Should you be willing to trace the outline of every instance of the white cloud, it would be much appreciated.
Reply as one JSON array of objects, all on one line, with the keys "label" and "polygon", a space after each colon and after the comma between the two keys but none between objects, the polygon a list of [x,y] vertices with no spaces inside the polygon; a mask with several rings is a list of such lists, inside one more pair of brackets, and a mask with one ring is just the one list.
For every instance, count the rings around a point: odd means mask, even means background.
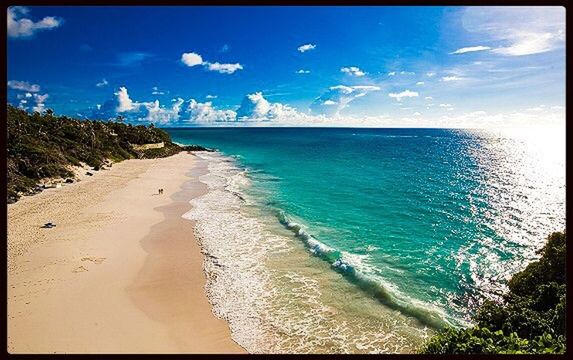
[{"label": "white cloud", "polygon": [[393,71],[388,73],[388,76],[403,75],[415,75],[415,72],[403,71]]},{"label": "white cloud", "polygon": [[38,95],[40,94],[33,94],[33,98],[36,104],[32,109],[32,111],[42,113],[46,110],[45,106],[45,102],[49,96],[48,94]]},{"label": "white cloud", "polygon": [[425,100],[433,100],[433,97],[429,96],[427,96],[426,95]]},{"label": "white cloud", "polygon": [[232,64],[221,64],[217,62],[213,63],[206,63],[208,70],[212,71],[216,71],[220,73],[232,74],[233,73],[238,70],[242,70],[243,66],[242,65],[238,63]]},{"label": "white cloud", "polygon": [[201,56],[199,54],[192,52],[188,53],[183,53],[181,57],[181,61],[186,65],[190,67],[203,64],[203,60]]},{"label": "white cloud", "polygon": [[7,86],[12,89],[17,90],[32,92],[39,92],[40,90],[40,86],[36,84],[30,84],[30,83],[26,81],[11,80],[7,82]]},{"label": "white cloud", "polygon": [[545,105],[541,105],[539,106],[526,109],[528,111],[536,111],[534,112],[544,111],[545,109]]},{"label": "white cloud", "polygon": [[338,116],[341,110],[347,107],[349,103],[360,97],[362,97],[371,92],[380,90],[380,87],[376,86],[366,85],[349,86],[341,85],[329,87],[329,90],[319,97],[311,104],[310,108],[313,113]]},{"label": "white cloud", "polygon": [[311,72],[308,70],[301,69],[295,72],[298,74],[308,74]]},{"label": "white cloud", "polygon": [[173,101],[172,107],[168,109],[161,107],[158,99],[150,103],[143,103],[147,111],[147,115],[141,120],[149,121],[154,123],[167,124],[178,120],[180,115],[181,107],[185,100],[179,98],[171,100]]},{"label": "white cloud", "polygon": [[97,83],[96,84],[97,87],[101,87],[105,86],[109,84],[107,80],[105,79],[106,78],[102,79],[102,81]]},{"label": "white cloud", "polygon": [[399,93],[389,93],[388,96],[392,98],[394,98],[398,101],[400,101],[405,97],[416,97],[418,96],[418,92],[407,90],[405,90]]},{"label": "white cloud", "polygon": [[218,97],[215,95],[208,94],[207,96],[206,94],[206,98],[209,99],[214,99]]},{"label": "white cloud", "polygon": [[428,72],[427,71],[426,76],[431,77],[435,76],[437,74],[434,72]]},{"label": "white cloud", "polygon": [[50,16],[45,17],[41,20],[36,22],[28,18],[25,18],[24,15],[27,15],[29,11],[26,7],[16,6],[12,6],[7,9],[7,33],[9,37],[16,38],[20,38],[31,37],[38,31],[53,29],[59,27],[63,20]]},{"label": "white cloud", "polygon": [[460,81],[465,79],[463,78],[458,76],[452,75],[454,76],[445,76],[441,78],[441,81],[449,82],[452,81]]},{"label": "white cloud", "polygon": [[120,113],[122,112],[126,112],[136,110],[139,106],[140,104],[132,101],[129,95],[126,87],[120,87],[118,91],[119,92],[113,93],[116,95],[117,99],[117,104],[116,111]]},{"label": "white cloud", "polygon": [[[142,121],[166,124],[209,124],[213,126],[337,126],[375,127],[421,127],[484,128],[498,127],[539,125],[548,126],[564,126],[566,117],[561,106],[542,106],[544,111],[534,110],[490,115],[481,110],[468,113],[455,113],[453,104],[445,103],[439,105],[445,111],[435,117],[424,115],[418,109],[401,106],[402,103],[396,103],[402,111],[415,110],[409,117],[393,118],[387,115],[367,116],[342,116],[339,111],[355,99],[365,95],[371,91],[379,91],[379,87],[367,85],[361,86],[352,86],[338,85],[331,88],[311,105],[311,110],[323,110],[330,109],[329,115],[324,113],[314,114],[299,111],[291,106],[268,101],[260,91],[246,95],[238,111],[217,109],[211,102],[200,103],[193,99],[184,102],[181,98],[173,99],[171,105],[162,106],[159,101],[147,102],[138,102],[130,98],[125,87],[116,92],[114,100],[104,103],[98,110],[92,109],[97,118],[113,118],[118,115],[117,104],[121,102],[129,110],[122,113],[130,121]],[[48,96],[29,93],[20,93],[20,106],[24,108],[35,100],[34,110],[45,111],[44,102]],[[95,118],[93,114],[87,118]]]},{"label": "white cloud", "polygon": [[32,111],[42,113],[46,110],[45,102],[49,97],[48,93],[41,95],[36,93],[32,93],[26,92],[28,93],[17,94],[17,99],[19,99],[18,107],[24,110],[28,110],[28,105],[33,101],[34,103],[32,107]]},{"label": "white cloud", "polygon": [[549,51],[553,49],[557,40],[563,34],[541,33],[522,33],[520,34],[516,34],[514,42],[511,46],[494,49],[493,52],[503,55],[514,56],[520,56],[541,53]]},{"label": "white cloud", "polygon": [[465,47],[458,49],[453,52],[449,53],[452,54],[462,54],[470,52],[475,52],[489,50],[492,48],[488,46],[473,46],[471,47]]},{"label": "white cloud", "polygon": [[424,82],[420,81],[415,84],[418,86],[422,86],[426,83]]},{"label": "white cloud", "polygon": [[490,51],[497,54],[508,56],[522,56],[546,52],[565,47],[565,8],[557,6],[517,6],[491,7],[469,7],[465,9],[462,19],[462,24],[467,31],[487,35],[491,41],[497,42],[500,46]]},{"label": "white cloud", "polygon": [[316,45],[314,44],[306,44],[299,46],[297,49],[299,52],[304,53],[304,52],[312,50],[316,48]]},{"label": "white cloud", "polygon": [[189,104],[186,110],[190,117],[185,122],[200,123],[209,123],[232,122],[236,121],[236,113],[231,110],[218,110],[213,107],[211,102],[199,103],[194,99],[190,99]]},{"label": "white cloud", "polygon": [[341,72],[354,76],[360,77],[365,75],[365,72],[364,72],[357,67],[353,66],[349,66],[351,67],[344,67],[340,69]]},{"label": "white cloud", "polygon": [[157,86],[153,86],[155,87],[152,87],[152,95],[164,95],[165,93],[165,92],[160,90]]},{"label": "white cloud", "polygon": [[34,97],[32,96],[34,95],[28,92],[27,93],[21,94],[17,94],[17,99],[22,99]]},{"label": "white cloud", "polygon": [[261,92],[257,92],[255,93],[246,95],[243,100],[241,105],[237,113],[238,117],[259,118],[265,117],[268,112],[270,108],[270,103],[266,100]]},{"label": "white cloud", "polygon": [[203,65],[207,70],[212,71],[216,71],[220,73],[232,74],[238,70],[242,70],[243,66],[239,63],[232,64],[230,63],[209,62],[203,60],[202,56],[193,52],[188,53],[183,53],[181,57],[181,61],[187,66],[191,67],[199,65]]}]

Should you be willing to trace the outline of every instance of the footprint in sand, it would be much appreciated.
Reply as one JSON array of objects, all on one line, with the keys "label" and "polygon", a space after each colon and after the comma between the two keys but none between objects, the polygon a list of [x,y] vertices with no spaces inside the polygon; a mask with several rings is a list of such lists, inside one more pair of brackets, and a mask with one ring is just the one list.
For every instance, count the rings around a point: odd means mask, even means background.
[{"label": "footprint in sand", "polygon": [[90,261],[96,264],[100,264],[107,258],[103,257],[99,258],[93,257],[85,257],[80,260],[82,261]]},{"label": "footprint in sand", "polygon": [[75,268],[77,269],[72,270],[72,272],[76,273],[88,271],[89,270],[82,266],[79,267]]}]

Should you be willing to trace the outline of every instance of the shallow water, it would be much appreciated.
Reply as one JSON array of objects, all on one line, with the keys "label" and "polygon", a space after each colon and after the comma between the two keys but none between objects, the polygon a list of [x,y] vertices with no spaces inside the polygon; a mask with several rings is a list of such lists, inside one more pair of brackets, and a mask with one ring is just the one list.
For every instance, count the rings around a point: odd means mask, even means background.
[{"label": "shallow water", "polygon": [[564,133],[498,132],[422,129],[168,129],[176,142],[218,148],[220,153],[200,153],[210,170],[201,180],[210,186],[210,193],[193,201],[194,209],[184,216],[198,220],[196,230],[207,254],[208,292],[217,314],[229,321],[235,340],[252,352],[411,352],[443,324],[466,325],[473,308],[486,298],[494,298],[504,291],[507,279],[533,259],[549,233],[563,229],[565,222],[565,188]]}]

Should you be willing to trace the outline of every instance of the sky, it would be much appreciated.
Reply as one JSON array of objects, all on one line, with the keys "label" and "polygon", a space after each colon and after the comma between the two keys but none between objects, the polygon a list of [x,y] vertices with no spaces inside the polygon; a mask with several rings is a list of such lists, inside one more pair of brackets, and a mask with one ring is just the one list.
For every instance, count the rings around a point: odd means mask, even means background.
[{"label": "sky", "polygon": [[300,126],[443,127],[481,128],[498,127],[565,126],[565,7],[414,7],[381,6],[373,7],[113,7],[102,6],[28,7],[14,6],[7,9],[7,48],[8,102],[31,112],[51,109],[57,114],[93,119],[122,118],[131,123],[153,123],[159,126]]}]

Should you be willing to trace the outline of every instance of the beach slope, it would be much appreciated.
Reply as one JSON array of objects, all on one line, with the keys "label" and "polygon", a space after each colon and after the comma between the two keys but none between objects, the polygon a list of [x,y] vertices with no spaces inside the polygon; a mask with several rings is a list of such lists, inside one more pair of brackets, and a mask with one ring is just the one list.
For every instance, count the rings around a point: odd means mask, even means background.
[{"label": "beach slope", "polygon": [[[204,291],[205,279],[202,269],[203,256],[193,234],[193,222],[180,217],[190,209],[189,200],[204,193],[206,187],[196,179],[201,172],[194,155],[183,152],[168,158],[124,161],[81,182],[58,189],[51,189],[8,206],[8,352],[13,353],[240,353],[245,351],[232,340],[227,323],[214,316]],[[50,229],[40,228],[46,222],[54,222],[57,226]],[[162,195],[157,194],[159,188],[165,189]]]}]

